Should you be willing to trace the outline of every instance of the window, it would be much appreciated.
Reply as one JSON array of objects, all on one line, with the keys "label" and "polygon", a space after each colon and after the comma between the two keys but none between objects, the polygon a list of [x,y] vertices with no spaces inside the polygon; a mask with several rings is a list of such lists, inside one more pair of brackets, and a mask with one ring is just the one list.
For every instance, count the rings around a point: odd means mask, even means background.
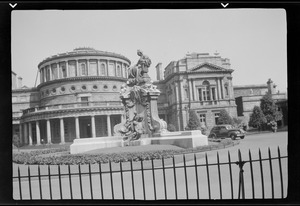
[{"label": "window", "polygon": [[220,116],[220,113],[215,113],[215,124],[217,124],[219,116]]},{"label": "window", "polygon": [[216,95],[215,88],[211,88],[212,94],[212,100],[216,100]]},{"label": "window", "polygon": [[108,89],[108,86],[106,85],[105,84],[103,88],[106,90]]},{"label": "window", "polygon": [[88,97],[81,97],[81,103],[82,101],[81,106],[88,106],[88,101],[89,101]]},{"label": "window", "polygon": [[210,95],[211,97],[210,90],[210,85],[208,81],[204,81],[202,85],[205,87],[201,90],[204,90],[202,91],[203,97],[202,101],[207,101],[211,100]]},{"label": "window", "polygon": [[98,86],[97,85],[93,85],[93,89],[96,90],[98,89]]},{"label": "window", "polygon": [[82,87],[82,90],[86,90],[86,86],[84,84]]},{"label": "window", "polygon": [[117,76],[120,77],[121,75],[121,68],[118,64],[117,69]]},{"label": "window", "polygon": [[81,70],[81,75],[83,76],[87,75],[86,66],[83,62],[80,66]]},{"label": "window", "polygon": [[200,123],[202,123],[206,124],[206,115],[204,114],[200,114]]},{"label": "window", "polygon": [[46,80],[49,81],[50,79],[50,68],[47,68],[46,71]]},{"label": "window", "polygon": [[101,69],[100,67],[101,71],[101,76],[106,76],[106,68],[104,64],[101,64]]},{"label": "window", "polygon": [[64,78],[67,77],[66,66],[64,64],[62,67],[62,75]]}]

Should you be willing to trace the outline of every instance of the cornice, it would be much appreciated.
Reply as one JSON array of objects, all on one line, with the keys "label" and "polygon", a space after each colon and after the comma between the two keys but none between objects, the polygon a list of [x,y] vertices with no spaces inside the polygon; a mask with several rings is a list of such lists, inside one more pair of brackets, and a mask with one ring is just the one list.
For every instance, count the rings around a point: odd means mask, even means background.
[{"label": "cornice", "polygon": [[43,64],[44,64],[50,61],[64,58],[68,58],[84,56],[95,56],[110,57],[119,58],[124,60],[131,64],[131,61],[126,57],[122,55],[110,52],[101,51],[95,50],[88,50],[86,51],[75,51],[63,53],[55,55],[52,56],[45,59],[38,64],[38,68]]},{"label": "cornice", "polygon": [[127,79],[123,77],[107,76],[83,76],[79,77],[71,77],[60,79],[53,80],[42,83],[37,86],[37,90],[40,90],[42,87],[47,86],[53,84],[55,84],[65,82],[79,81],[88,80],[115,80],[123,82],[126,82],[127,80]]},{"label": "cornice", "polygon": [[123,110],[124,107],[122,106],[109,106],[107,107],[102,107],[78,108],[64,109],[52,110],[48,110],[46,111],[29,113],[21,116],[21,120],[29,118],[36,116],[36,117],[41,116],[49,115],[54,114],[61,114],[62,116],[67,113],[72,113],[72,115],[76,116],[76,114],[84,112],[102,111],[122,110]]},{"label": "cornice", "polygon": [[167,82],[171,79],[176,76],[191,74],[196,74],[211,73],[228,74],[228,73],[230,74],[235,70],[229,69],[231,70],[227,69],[226,70],[224,69],[225,70],[220,70],[204,71],[182,71],[174,73],[173,73],[166,78],[166,79],[158,81],[153,82],[153,84],[163,84]]}]

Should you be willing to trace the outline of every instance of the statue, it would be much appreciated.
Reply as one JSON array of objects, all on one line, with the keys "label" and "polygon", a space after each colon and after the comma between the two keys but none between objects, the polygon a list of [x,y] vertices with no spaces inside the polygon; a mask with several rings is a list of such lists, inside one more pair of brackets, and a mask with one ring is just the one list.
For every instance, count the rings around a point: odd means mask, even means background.
[{"label": "statue", "polygon": [[137,49],[137,55],[140,57],[137,63],[128,69],[128,81],[121,88],[120,97],[125,108],[125,113],[126,121],[122,122],[114,127],[114,135],[119,135],[123,136],[123,140],[128,142],[139,140],[142,136],[143,138],[150,137],[155,133],[158,133],[167,131],[167,126],[166,122],[162,120],[158,117],[157,102],[157,98],[160,92],[152,82],[148,74],[149,68],[151,64],[150,58],[143,54],[143,52]]},{"label": "statue", "polygon": [[151,63],[151,61],[149,57],[143,54],[144,53],[140,50],[138,50],[137,53],[140,58],[137,63],[132,67],[129,68],[129,75],[128,77],[129,79],[127,83],[128,86],[138,85],[142,85],[146,83],[150,83],[150,79],[151,80],[148,74],[148,68],[150,67]]}]

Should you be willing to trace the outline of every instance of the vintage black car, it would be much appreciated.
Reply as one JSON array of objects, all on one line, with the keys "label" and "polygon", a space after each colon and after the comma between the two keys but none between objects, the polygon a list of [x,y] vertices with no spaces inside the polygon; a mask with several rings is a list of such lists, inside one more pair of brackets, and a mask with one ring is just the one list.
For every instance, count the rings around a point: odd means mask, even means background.
[{"label": "vintage black car", "polygon": [[234,140],[238,137],[242,139],[244,139],[245,135],[245,131],[241,130],[243,129],[235,128],[231,125],[217,125],[212,128],[210,132],[209,137],[214,139],[217,138],[232,138],[230,139]]}]

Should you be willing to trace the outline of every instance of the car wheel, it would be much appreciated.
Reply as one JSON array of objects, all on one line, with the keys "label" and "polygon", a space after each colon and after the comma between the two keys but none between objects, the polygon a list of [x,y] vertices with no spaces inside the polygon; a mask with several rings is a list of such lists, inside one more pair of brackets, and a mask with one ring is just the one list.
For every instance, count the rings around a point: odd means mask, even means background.
[{"label": "car wheel", "polygon": [[216,139],[216,135],[215,134],[211,134],[210,136],[212,139]]},{"label": "car wheel", "polygon": [[230,137],[232,140],[235,140],[236,138],[234,134],[231,134]]},{"label": "car wheel", "polygon": [[239,137],[242,139],[244,139],[244,136]]}]

